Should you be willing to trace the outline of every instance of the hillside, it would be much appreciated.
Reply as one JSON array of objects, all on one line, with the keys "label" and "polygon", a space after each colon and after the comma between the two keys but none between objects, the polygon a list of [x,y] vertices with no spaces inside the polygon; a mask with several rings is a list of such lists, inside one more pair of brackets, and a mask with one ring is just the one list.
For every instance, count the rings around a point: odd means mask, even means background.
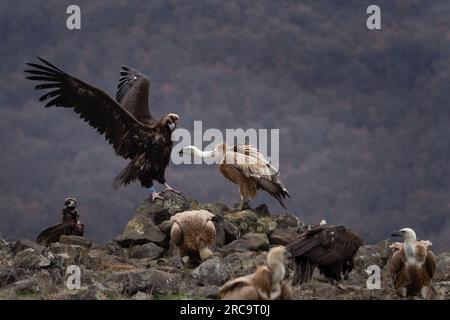
[{"label": "hillside", "polygon": [[[29,240],[18,240],[10,243],[0,240],[0,299],[99,299],[104,300],[127,299],[218,299],[218,288],[229,279],[252,273],[257,266],[265,263],[268,249],[272,246],[287,244],[308,226],[289,213],[272,216],[264,205],[254,210],[239,211],[231,210],[222,204],[202,203],[166,192],[164,202],[152,203],[144,201],[120,235],[106,245],[99,246],[88,239],[64,236],[59,243],[44,248]],[[399,299],[392,287],[392,282],[386,266],[390,256],[389,241],[383,241],[375,245],[366,245],[361,247],[356,259],[356,266],[349,279],[333,286],[317,273],[311,282],[294,288],[294,299]],[[217,236],[213,257],[193,269],[183,266],[177,249],[169,244],[169,218],[174,214],[189,209],[205,209],[215,214],[218,219],[216,223]],[[437,256],[437,266],[434,282],[440,298],[450,299],[450,253],[442,253]],[[366,288],[367,275],[365,271],[369,265],[379,265],[382,271],[381,290],[370,290]],[[68,290],[66,286],[66,268],[74,264],[81,268],[81,287],[77,290]],[[290,264],[287,274],[288,281],[292,275],[292,269]]]}]

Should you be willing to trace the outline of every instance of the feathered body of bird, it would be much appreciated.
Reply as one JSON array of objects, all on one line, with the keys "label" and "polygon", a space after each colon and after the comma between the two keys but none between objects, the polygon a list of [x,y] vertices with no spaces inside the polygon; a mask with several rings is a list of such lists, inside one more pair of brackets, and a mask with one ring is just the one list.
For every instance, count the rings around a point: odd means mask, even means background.
[{"label": "feathered body of bird", "polygon": [[417,241],[415,232],[410,228],[405,228],[393,233],[392,236],[400,236],[404,238],[404,243],[395,243],[390,246],[394,252],[389,264],[389,268],[394,282],[394,285],[400,295],[404,297],[421,294],[424,299],[429,299],[433,297],[434,291],[432,284],[432,279],[434,275],[436,263],[436,259],[434,253],[428,248],[433,244],[428,240]]},{"label": "feathered body of bird", "polygon": [[340,281],[343,275],[344,279],[348,279],[349,273],[354,269],[354,258],[363,242],[362,238],[357,234],[343,226],[320,224],[307,231],[301,235],[295,240],[287,245],[287,249],[295,258],[295,269],[294,282],[302,284],[311,280],[314,270],[317,267],[320,271],[328,280],[335,281]]},{"label": "feathered body of bird", "polygon": [[287,250],[282,245],[271,249],[268,254],[267,261],[267,265],[257,267],[256,271],[252,274],[234,279],[229,281],[222,286],[219,291],[219,295],[222,300],[288,300],[292,298],[292,289],[288,283],[284,280],[286,270],[285,269],[286,258],[290,256]]},{"label": "feathered body of bird", "polygon": [[117,101],[103,91],[71,76],[43,59],[39,58],[42,64],[28,63],[32,69],[24,71],[29,75],[27,79],[40,82],[34,89],[39,90],[50,90],[40,97],[39,101],[47,101],[46,107],[61,107],[70,108],[80,115],[80,118],[87,122],[101,134],[113,147],[117,155],[131,161],[115,179],[113,184],[114,188],[129,184],[136,180],[140,180],[142,187],[149,188],[154,199],[161,198],[152,185],[154,180],[166,185],[167,189],[174,190],[166,183],[165,170],[169,162],[173,143],[171,139],[171,135],[179,120],[178,115],[170,113],[158,120],[151,115],[148,107],[150,79],[139,72],[128,67],[122,67],[121,75],[118,86]]},{"label": "feathered body of bird", "polygon": [[46,229],[39,234],[36,240],[37,244],[47,245],[51,243],[58,242],[63,235],[67,235],[84,236],[84,226],[79,220],[79,216],[78,211],[76,207],[76,198],[67,198],[65,201],[65,206],[62,210],[62,217],[61,222],[53,226]]},{"label": "feathered body of bird", "polygon": [[216,231],[213,220],[214,216],[211,212],[204,210],[195,210],[191,211],[185,211],[177,214],[171,217],[171,239],[173,243],[179,247],[181,258],[185,264],[196,265],[208,259],[212,255],[211,246],[215,245],[216,237]]},{"label": "feathered body of bird", "polygon": [[286,207],[284,200],[290,196],[287,189],[280,179],[278,170],[270,164],[268,160],[254,147],[247,144],[243,144],[231,146],[222,143],[215,146],[214,151],[201,151],[194,146],[190,146],[183,148],[182,153],[190,154],[202,158],[215,158],[219,164],[219,170],[224,177],[233,183],[239,185],[240,197],[239,209],[243,209],[247,205],[250,200],[255,198],[258,190],[264,190],[276,199],[284,209]]}]

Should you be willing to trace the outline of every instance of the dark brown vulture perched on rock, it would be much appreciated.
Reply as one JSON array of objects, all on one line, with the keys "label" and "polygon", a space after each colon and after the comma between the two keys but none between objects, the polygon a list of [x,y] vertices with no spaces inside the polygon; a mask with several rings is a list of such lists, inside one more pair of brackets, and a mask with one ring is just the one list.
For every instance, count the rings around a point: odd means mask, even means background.
[{"label": "dark brown vulture perched on rock", "polygon": [[62,210],[62,216],[61,223],[55,225],[41,232],[38,236],[36,240],[37,244],[47,245],[51,243],[58,242],[63,235],[68,235],[83,236],[84,232],[84,226],[79,220],[79,216],[78,211],[76,207],[76,198],[67,198],[64,203],[65,206]]},{"label": "dark brown vulture perched on rock", "polygon": [[427,240],[416,241],[416,234],[412,228],[405,228],[393,233],[392,236],[403,237],[404,243],[393,243],[390,247],[395,250],[389,264],[390,271],[398,294],[403,297],[412,296],[419,294],[425,299],[429,299],[433,298],[435,294],[432,282],[436,266],[436,259],[434,253],[428,248],[433,244]]},{"label": "dark brown vulture perched on rock", "polygon": [[287,189],[282,182],[279,176],[279,171],[273,166],[269,162],[257,149],[248,144],[240,144],[231,146],[221,143],[216,145],[213,151],[202,151],[194,146],[187,146],[179,153],[186,154],[190,154],[196,157],[206,159],[216,159],[219,164],[219,170],[224,177],[233,183],[238,185],[240,194],[239,211],[248,206],[248,202],[257,196],[257,190],[264,190],[277,200],[283,208],[287,209],[284,200],[290,196]]},{"label": "dark brown vulture perched on rock", "polygon": [[117,101],[103,91],[71,76],[43,59],[39,58],[42,64],[28,63],[33,69],[24,71],[29,74],[26,79],[41,82],[34,89],[39,90],[49,90],[38,100],[47,102],[46,107],[59,107],[70,108],[92,127],[105,136],[106,140],[112,145],[117,155],[131,161],[116,178],[113,185],[115,189],[139,180],[142,186],[149,189],[153,199],[162,198],[153,187],[153,180],[165,185],[166,190],[174,190],[166,183],[165,170],[169,162],[173,143],[171,139],[172,132],[175,128],[180,118],[176,114],[170,113],[158,120],[150,114],[148,106],[150,79],[139,72],[128,67],[122,67],[121,75],[118,86]]},{"label": "dark brown vulture perched on rock", "polygon": [[342,274],[344,275],[344,279],[348,279],[349,273],[353,270],[354,264],[354,258],[359,248],[364,243],[360,236],[343,226],[321,224],[312,228],[301,235],[295,240],[287,245],[287,250],[294,256],[296,268],[295,269],[294,282],[299,284],[307,282],[311,280],[315,267],[317,267],[324,276],[329,280],[333,282],[341,280]]}]

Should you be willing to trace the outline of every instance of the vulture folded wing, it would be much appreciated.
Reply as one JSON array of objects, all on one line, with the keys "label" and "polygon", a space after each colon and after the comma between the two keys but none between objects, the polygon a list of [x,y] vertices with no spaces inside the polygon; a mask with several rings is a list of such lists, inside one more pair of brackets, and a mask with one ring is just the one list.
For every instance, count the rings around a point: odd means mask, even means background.
[{"label": "vulture folded wing", "polygon": [[151,128],[141,123],[129,112],[119,105],[116,101],[103,91],[87,84],[82,81],[67,74],[43,59],[39,58],[43,64],[28,63],[33,69],[24,71],[30,75],[25,78],[30,80],[42,82],[35,87],[36,90],[51,90],[40,97],[40,101],[48,101],[45,107],[61,107],[72,108],[83,120],[87,122],[101,134],[104,134],[107,141],[112,144],[117,154],[125,158],[131,158],[135,156],[138,149],[138,144],[142,142],[144,132]]},{"label": "vulture folded wing", "polygon": [[222,298],[226,296],[226,295],[234,290],[238,289],[245,286],[252,286],[253,284],[252,279],[253,281],[253,274],[245,276],[244,276],[228,281],[219,289],[219,296]]},{"label": "vulture folded wing", "polygon": [[149,91],[150,81],[148,77],[138,71],[126,66],[122,66],[121,73],[121,77],[119,78],[118,89],[116,95],[116,100],[127,110],[136,117],[139,121],[144,122],[147,120],[154,120],[149,111],[148,103],[149,101]]},{"label": "vulture folded wing", "polygon": [[426,258],[425,263],[424,265],[430,279],[432,279],[434,275],[436,266],[436,258],[434,254],[431,250],[428,250]]},{"label": "vulture folded wing", "polygon": [[41,232],[38,236],[36,240],[37,244],[47,244],[55,242],[58,242],[62,235],[75,235],[82,236],[83,233],[78,226],[74,223],[61,223],[54,226],[48,228]]},{"label": "vulture folded wing", "polygon": [[397,280],[403,269],[405,264],[404,259],[404,252],[403,248],[399,250],[397,250],[394,252],[389,265],[389,269],[394,282],[396,284]]}]

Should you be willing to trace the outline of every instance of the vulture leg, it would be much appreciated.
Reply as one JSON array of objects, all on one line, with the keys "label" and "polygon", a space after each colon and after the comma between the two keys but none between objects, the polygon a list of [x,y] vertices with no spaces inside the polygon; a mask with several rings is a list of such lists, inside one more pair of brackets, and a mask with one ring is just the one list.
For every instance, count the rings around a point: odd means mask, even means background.
[{"label": "vulture leg", "polygon": [[152,187],[149,188],[150,194],[152,198],[152,201],[155,202],[157,198],[158,199],[164,200],[164,199],[160,194],[159,192],[156,192],[156,190],[153,185]]},{"label": "vulture leg", "polygon": [[178,192],[180,191],[174,189],[166,183],[164,183],[165,188],[166,187],[165,191],[169,191],[173,192],[177,194],[181,194],[181,192]]}]

